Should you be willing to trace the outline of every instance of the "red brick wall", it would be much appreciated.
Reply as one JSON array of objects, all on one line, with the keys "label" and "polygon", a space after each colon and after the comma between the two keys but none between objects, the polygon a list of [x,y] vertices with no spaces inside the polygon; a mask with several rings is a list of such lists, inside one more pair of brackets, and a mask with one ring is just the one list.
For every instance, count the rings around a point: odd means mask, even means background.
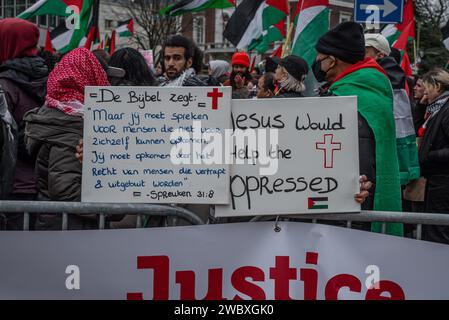
[{"label": "red brick wall", "polygon": [[346,13],[350,15],[352,21],[353,17],[353,10],[349,8],[334,6],[332,6],[330,7],[331,11],[330,20],[330,24],[331,28],[339,24],[340,18],[340,13]]},{"label": "red brick wall", "polygon": [[182,22],[182,34],[187,37],[191,39],[193,36],[193,27],[192,23],[193,21],[193,17],[191,13],[187,13],[183,15]]},{"label": "red brick wall", "polygon": [[209,9],[204,13],[206,13],[205,32],[205,42],[207,43],[211,43],[215,42],[215,15],[215,9]]}]

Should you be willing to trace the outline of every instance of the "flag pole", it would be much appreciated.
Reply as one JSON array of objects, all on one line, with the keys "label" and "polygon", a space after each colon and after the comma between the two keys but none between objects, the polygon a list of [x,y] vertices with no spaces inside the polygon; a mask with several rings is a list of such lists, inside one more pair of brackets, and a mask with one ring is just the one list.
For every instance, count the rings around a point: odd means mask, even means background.
[{"label": "flag pole", "polygon": [[419,53],[421,38],[421,23],[418,22],[418,33],[416,41],[415,58],[415,66],[416,64],[416,60],[417,56]]},{"label": "flag pole", "polygon": [[285,42],[283,46],[282,53],[282,57],[284,57],[290,54],[291,53],[291,49],[290,47],[291,43],[291,39],[294,27],[294,25],[295,24],[291,23],[290,24],[287,36]]}]

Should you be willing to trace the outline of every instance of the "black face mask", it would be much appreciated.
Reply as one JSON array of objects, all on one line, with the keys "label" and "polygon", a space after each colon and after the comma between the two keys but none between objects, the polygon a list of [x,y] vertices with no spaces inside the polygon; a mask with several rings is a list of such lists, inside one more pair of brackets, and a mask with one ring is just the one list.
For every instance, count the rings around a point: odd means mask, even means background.
[{"label": "black face mask", "polygon": [[317,60],[313,62],[312,66],[312,70],[316,79],[318,82],[322,82],[326,81],[326,72],[322,71],[321,66],[321,64],[322,60],[318,61]]}]

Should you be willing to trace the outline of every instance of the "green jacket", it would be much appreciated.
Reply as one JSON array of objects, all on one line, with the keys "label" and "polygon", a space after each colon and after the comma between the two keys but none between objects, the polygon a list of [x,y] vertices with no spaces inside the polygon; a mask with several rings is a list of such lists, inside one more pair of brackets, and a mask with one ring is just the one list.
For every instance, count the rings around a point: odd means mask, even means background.
[{"label": "green jacket", "polygon": [[[369,58],[356,64],[339,76],[329,89],[329,94],[340,96],[357,96],[358,104],[358,111],[367,121],[374,134],[376,144],[375,148],[376,154],[376,188],[374,198],[374,211],[402,211],[401,193],[399,169],[396,142],[396,138],[395,125],[393,113],[393,93],[390,82],[379,65],[372,59]],[[387,226],[387,234],[403,236],[403,224],[389,223]],[[381,228],[381,223],[372,223],[372,230],[379,233]]]}]

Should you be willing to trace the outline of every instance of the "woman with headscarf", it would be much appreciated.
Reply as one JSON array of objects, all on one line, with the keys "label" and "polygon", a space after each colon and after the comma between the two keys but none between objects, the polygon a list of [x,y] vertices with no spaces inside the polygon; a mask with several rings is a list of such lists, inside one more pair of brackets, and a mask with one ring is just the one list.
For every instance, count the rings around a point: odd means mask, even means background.
[{"label": "woman with headscarf", "polygon": [[[42,108],[30,111],[25,117],[27,124],[26,128],[27,148],[31,154],[36,154],[36,163],[38,199],[50,201],[81,201],[81,188],[82,166],[75,156],[75,148],[83,134],[84,96],[84,90],[86,86],[110,86],[104,67],[90,51],[84,48],[78,48],[65,55],[50,74],[48,80],[46,101]],[[61,215],[55,216],[42,214],[37,218],[36,229],[61,229]],[[95,228],[97,224],[96,220],[88,217],[71,215],[68,224],[68,229],[84,229]]]},{"label": "woman with headscarf", "polygon": [[[43,104],[45,97],[48,69],[43,59],[37,56],[37,48],[39,37],[39,31],[36,25],[25,20],[14,18],[0,19],[0,85],[4,92],[6,103],[12,116],[18,127],[18,148],[16,166],[9,169],[15,171],[10,194],[5,197],[10,200],[34,200],[36,196],[36,180],[34,172],[34,161],[26,153],[23,141],[23,117],[26,112]],[[6,228],[12,230],[23,229],[23,214],[8,214]],[[4,180],[4,174],[0,178]]]},{"label": "woman with headscarf", "polygon": [[209,62],[210,71],[210,75],[216,79],[221,84],[222,84],[227,80],[229,79],[230,63],[224,60],[213,60]]}]

